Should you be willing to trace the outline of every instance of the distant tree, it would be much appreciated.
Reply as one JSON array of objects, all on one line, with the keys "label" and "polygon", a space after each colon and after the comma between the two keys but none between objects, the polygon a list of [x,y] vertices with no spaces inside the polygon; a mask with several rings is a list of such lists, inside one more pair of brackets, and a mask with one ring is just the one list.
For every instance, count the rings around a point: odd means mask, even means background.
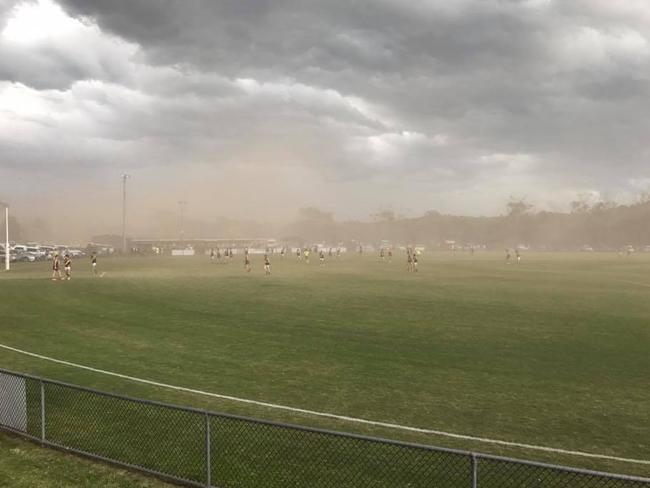
[{"label": "distant tree", "polygon": [[593,205],[591,209],[592,212],[602,212],[616,208],[618,205],[615,201],[609,200],[600,200]]},{"label": "distant tree", "polygon": [[298,213],[297,220],[300,222],[333,222],[333,213],[325,212],[315,207],[307,207],[305,208],[299,208]]},{"label": "distant tree", "polygon": [[381,222],[391,222],[395,221],[397,217],[396,217],[395,213],[391,210],[384,210],[370,216],[375,220]]},{"label": "distant tree", "polygon": [[571,209],[571,213],[576,214],[581,214],[588,213],[591,208],[589,201],[589,195],[583,193],[578,195],[578,199],[571,202],[570,205]]},{"label": "distant tree", "polygon": [[533,205],[529,203],[523,198],[516,198],[511,196],[509,201],[506,206],[508,215],[513,217],[525,215],[526,214],[533,209]]}]

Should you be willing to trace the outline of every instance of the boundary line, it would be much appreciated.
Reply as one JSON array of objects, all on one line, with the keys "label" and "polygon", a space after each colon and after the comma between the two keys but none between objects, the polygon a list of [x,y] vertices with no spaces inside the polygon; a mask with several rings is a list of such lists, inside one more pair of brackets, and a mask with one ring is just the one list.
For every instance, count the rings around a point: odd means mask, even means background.
[{"label": "boundary line", "polygon": [[377,421],[293,407],[198,390],[190,388],[172,385],[95,368],[49,357],[12,347],[0,343],[0,348],[39,359],[122,379],[168,389],[259,406],[319,417],[373,426],[470,441],[531,450],[590,458],[646,465],[650,465],[650,460],[634,459],[608,455],[541,446],[454,433],[437,430],[414,427],[381,421]]}]

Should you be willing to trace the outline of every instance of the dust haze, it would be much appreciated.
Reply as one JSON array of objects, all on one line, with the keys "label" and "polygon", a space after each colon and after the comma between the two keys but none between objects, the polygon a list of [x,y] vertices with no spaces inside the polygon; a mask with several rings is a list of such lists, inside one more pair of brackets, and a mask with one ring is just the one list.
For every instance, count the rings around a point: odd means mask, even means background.
[{"label": "dust haze", "polygon": [[0,200],[11,205],[13,236],[22,240],[84,243],[99,235],[122,233],[122,174],[127,173],[127,235],[136,238],[176,238],[182,229],[188,237],[270,237],[305,241],[388,240],[436,245],[449,240],[495,246],[524,244],[557,247],[648,245],[650,170],[646,137],[650,130],[650,4],[638,1],[575,0],[518,0],[315,2],[239,0],[183,2],[63,0],[0,1]]}]

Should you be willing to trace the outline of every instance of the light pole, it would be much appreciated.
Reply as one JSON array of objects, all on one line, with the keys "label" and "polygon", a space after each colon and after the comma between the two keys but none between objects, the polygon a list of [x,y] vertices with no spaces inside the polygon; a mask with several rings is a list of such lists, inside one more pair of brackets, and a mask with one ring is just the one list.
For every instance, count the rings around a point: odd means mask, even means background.
[{"label": "light pole", "polygon": [[123,201],[122,224],[122,251],[124,255],[126,252],[126,194],[126,182],[130,175],[126,174],[121,175],[123,186]]},{"label": "light pole", "polygon": [[10,259],[9,236],[9,205],[4,203],[0,202],[0,206],[5,206],[5,271],[10,271]]},{"label": "light pole", "polygon": [[180,222],[180,237],[182,243],[184,240],[184,225],[183,221],[184,213],[184,209],[188,202],[183,200],[179,201],[178,201],[180,216],[179,220]]}]

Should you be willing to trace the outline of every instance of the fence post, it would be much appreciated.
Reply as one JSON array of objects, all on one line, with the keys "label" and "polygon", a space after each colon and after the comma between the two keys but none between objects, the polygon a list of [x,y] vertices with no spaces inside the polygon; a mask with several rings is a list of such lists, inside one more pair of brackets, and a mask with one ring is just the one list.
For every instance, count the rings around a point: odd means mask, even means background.
[{"label": "fence post", "polygon": [[40,405],[41,427],[41,442],[44,443],[46,439],[45,432],[45,391],[43,379],[39,380],[40,386]]},{"label": "fence post", "polygon": [[477,488],[478,486],[478,459],[475,453],[471,454],[472,476],[472,488]]},{"label": "fence post", "polygon": [[206,464],[206,486],[209,488],[212,486],[211,483],[211,442],[210,419],[209,412],[205,412],[205,442]]}]

